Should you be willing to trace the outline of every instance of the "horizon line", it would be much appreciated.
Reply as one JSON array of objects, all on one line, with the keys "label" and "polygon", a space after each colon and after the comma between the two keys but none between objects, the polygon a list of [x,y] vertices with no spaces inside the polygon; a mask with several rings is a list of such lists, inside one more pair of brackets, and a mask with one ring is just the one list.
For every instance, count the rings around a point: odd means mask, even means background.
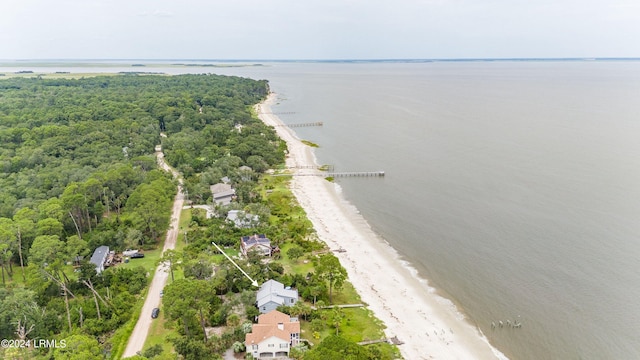
[{"label": "horizon line", "polygon": [[188,58],[35,58],[13,59],[0,59],[0,62],[28,62],[37,61],[46,62],[61,61],[65,62],[74,61],[180,61],[187,61],[191,62],[195,61],[210,62],[311,62],[426,62],[449,61],[576,61],[619,60],[640,60],[640,57],[498,57],[494,58],[488,57],[468,58],[362,58],[306,59],[246,59],[240,58],[236,59],[232,58],[226,59]]}]

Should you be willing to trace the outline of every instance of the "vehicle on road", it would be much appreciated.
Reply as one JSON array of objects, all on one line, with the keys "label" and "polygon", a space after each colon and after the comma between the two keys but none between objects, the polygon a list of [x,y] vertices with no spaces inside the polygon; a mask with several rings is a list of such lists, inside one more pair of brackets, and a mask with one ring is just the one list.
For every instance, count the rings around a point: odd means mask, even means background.
[{"label": "vehicle on road", "polygon": [[159,308],[154,308],[152,311],[151,317],[154,319],[158,317],[160,311]]}]

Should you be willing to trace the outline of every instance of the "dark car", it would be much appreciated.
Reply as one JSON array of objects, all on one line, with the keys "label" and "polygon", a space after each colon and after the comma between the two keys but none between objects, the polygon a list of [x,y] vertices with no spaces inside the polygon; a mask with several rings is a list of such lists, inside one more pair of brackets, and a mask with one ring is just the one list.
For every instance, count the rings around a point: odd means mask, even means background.
[{"label": "dark car", "polygon": [[151,317],[154,319],[158,317],[159,313],[159,308],[154,308],[152,311]]},{"label": "dark car", "polygon": [[131,259],[136,258],[144,258],[144,254],[142,253],[137,253],[133,254],[129,257],[133,258]]}]

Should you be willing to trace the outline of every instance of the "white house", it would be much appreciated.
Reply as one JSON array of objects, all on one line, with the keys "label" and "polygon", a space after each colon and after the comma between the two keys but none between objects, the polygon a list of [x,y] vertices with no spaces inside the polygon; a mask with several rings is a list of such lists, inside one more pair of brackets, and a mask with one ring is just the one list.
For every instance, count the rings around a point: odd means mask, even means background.
[{"label": "white house", "polygon": [[258,317],[258,324],[252,325],[252,332],[245,335],[245,344],[247,353],[251,353],[254,359],[271,359],[281,357],[288,357],[290,348],[298,344],[300,340],[300,324],[296,318],[292,318],[285,314],[274,310],[266,314],[263,314]]},{"label": "white house", "polygon": [[298,291],[289,287],[285,287],[282,283],[274,280],[270,280],[262,284],[256,295],[256,305],[261,313],[268,313],[276,309],[277,307],[282,305],[287,306],[294,306],[298,299]]}]

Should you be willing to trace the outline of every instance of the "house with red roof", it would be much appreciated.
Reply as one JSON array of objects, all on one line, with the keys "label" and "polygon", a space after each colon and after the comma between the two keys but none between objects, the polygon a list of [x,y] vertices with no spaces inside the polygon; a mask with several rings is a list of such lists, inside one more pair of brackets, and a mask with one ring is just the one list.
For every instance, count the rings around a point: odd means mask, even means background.
[{"label": "house with red roof", "polygon": [[245,341],[246,351],[252,355],[254,359],[263,359],[286,358],[288,357],[291,347],[297,345],[300,340],[300,324],[297,319],[276,310],[274,310],[266,314],[263,314],[258,317],[258,323],[253,325],[251,333],[245,334]]}]

